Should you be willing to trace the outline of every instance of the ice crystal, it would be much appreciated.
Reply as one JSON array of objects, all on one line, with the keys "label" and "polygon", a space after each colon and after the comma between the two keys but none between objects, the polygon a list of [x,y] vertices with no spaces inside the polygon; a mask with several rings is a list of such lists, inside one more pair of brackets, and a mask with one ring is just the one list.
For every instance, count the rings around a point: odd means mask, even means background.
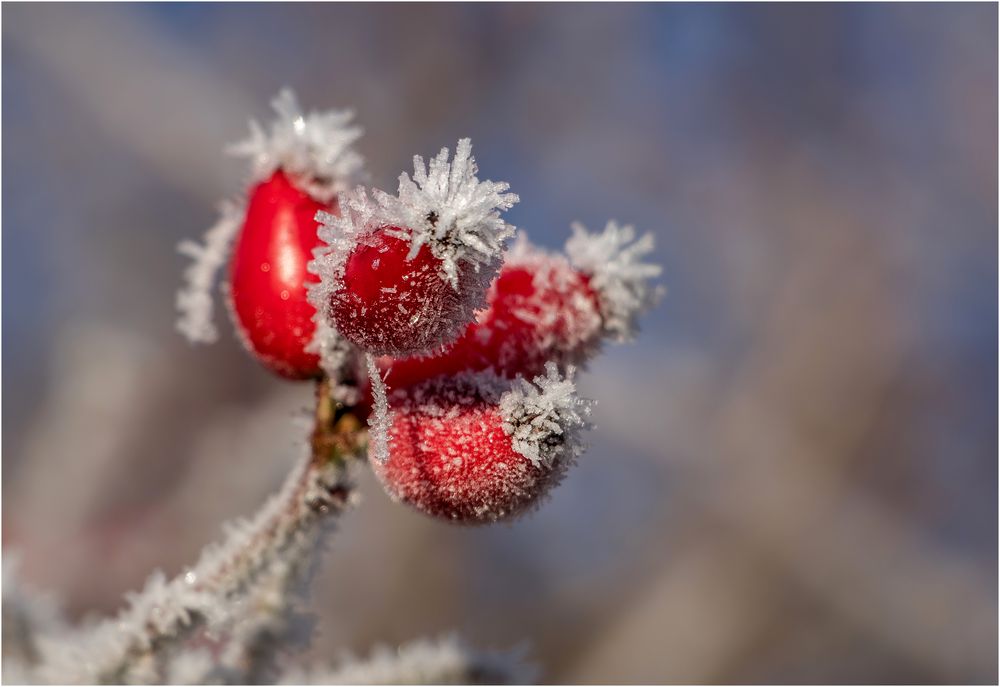
[{"label": "ice crystal", "polygon": [[474,649],[453,635],[449,635],[436,640],[420,639],[399,647],[379,646],[373,649],[369,657],[362,659],[347,655],[334,666],[326,669],[292,670],[284,676],[282,684],[331,685],[352,684],[364,685],[403,684],[421,685],[464,684],[525,684],[533,682],[537,676],[536,668],[525,661],[524,648],[491,652]]},{"label": "ice crystal", "polygon": [[375,189],[369,195],[365,188],[359,187],[341,199],[341,217],[322,212],[316,218],[328,229],[319,233],[335,249],[345,250],[329,274],[319,273],[320,278],[337,280],[342,277],[344,264],[351,249],[376,229],[396,227],[392,234],[410,242],[409,259],[413,259],[425,244],[441,262],[441,276],[457,289],[459,284],[459,262],[465,262],[476,271],[496,269],[506,241],[514,234],[515,228],[503,220],[500,213],[511,208],[519,200],[517,195],[507,192],[510,186],[506,182],[479,181],[470,138],[458,141],[454,159],[449,163],[449,150],[445,147],[426,166],[422,157],[414,156],[414,171],[412,179],[405,172],[400,175],[397,196]]},{"label": "ice crystal", "polygon": [[613,220],[608,222],[603,232],[591,235],[581,223],[572,223],[573,236],[566,242],[566,250],[574,267],[591,276],[590,285],[599,295],[605,332],[619,340],[631,340],[637,329],[637,316],[656,302],[663,292],[661,288],[651,286],[648,281],[662,272],[659,265],[642,262],[641,258],[653,251],[654,243],[652,234],[648,233],[637,240],[634,228],[629,225],[621,226]]},{"label": "ice crystal", "polygon": [[358,390],[352,379],[357,376],[354,369],[359,364],[357,348],[341,335],[330,323],[329,318],[325,316],[324,305],[316,305],[323,302],[314,297],[314,290],[318,290],[319,284],[307,284],[308,300],[317,311],[313,314],[314,331],[312,339],[306,346],[305,351],[319,355],[320,365],[326,375],[331,382],[330,393],[332,398],[341,403],[353,406],[358,400]]},{"label": "ice crystal", "polygon": [[515,387],[504,394],[500,401],[500,410],[504,420],[503,429],[511,438],[514,449],[527,458],[536,466],[550,466],[556,461],[574,457],[582,450],[577,431],[588,426],[588,419],[593,402],[577,396],[573,376],[574,370],[570,366],[565,377],[561,376],[556,363],[546,363],[546,374],[535,377],[532,383],[518,377]]},{"label": "ice crystal", "polygon": [[292,91],[286,88],[271,102],[276,115],[267,132],[254,119],[250,121],[250,138],[230,146],[229,152],[250,158],[255,181],[264,181],[280,168],[295,179],[299,186],[319,202],[328,202],[354,184],[360,175],[363,165],[362,158],[351,146],[363,133],[361,128],[350,124],[354,113],[349,110],[334,110],[304,113]]},{"label": "ice crystal", "polygon": [[53,596],[40,593],[23,583],[19,573],[20,555],[13,551],[5,551],[3,555],[2,572],[2,616],[3,642],[2,681],[8,685],[29,682],[33,671],[41,658],[41,645],[45,636],[64,636],[69,629]]},{"label": "ice crystal", "polygon": [[[318,281],[307,283],[308,300],[315,309],[313,320],[315,326],[313,338],[306,350],[320,355],[322,369],[333,379],[338,379],[335,375],[344,365],[352,345],[344,339],[333,325],[329,311],[331,299],[342,276],[346,259],[358,240],[357,227],[363,227],[365,219],[370,216],[372,210],[368,195],[349,191],[339,198],[341,216],[323,212],[317,214],[316,219],[319,223],[318,233],[321,243],[314,251],[314,257],[307,267],[308,271],[320,277]],[[352,223],[351,218],[362,218],[358,224]]]},{"label": "ice crystal", "polygon": [[388,436],[390,421],[386,387],[373,355],[369,354],[366,357],[367,366],[374,402],[374,406],[369,420],[371,445],[369,453],[378,463],[385,463],[389,456],[389,440]]},{"label": "ice crystal", "polygon": [[176,304],[180,314],[177,324],[178,329],[191,343],[214,343],[218,338],[218,330],[213,321],[213,304],[212,289],[218,273],[228,258],[230,247],[242,224],[243,218],[243,208],[241,204],[229,201],[220,204],[220,216],[216,223],[207,231],[201,244],[191,240],[184,240],[178,246],[178,252],[194,260],[184,272],[184,285],[177,293]]},{"label": "ice crystal", "polygon": [[169,580],[159,571],[152,574],[141,592],[127,595],[127,607],[114,618],[77,631],[72,640],[59,636],[40,643],[40,651],[46,660],[38,672],[41,679],[51,682],[93,683],[98,682],[160,682],[162,667],[157,660],[200,627],[220,631],[234,623],[242,609],[240,599],[261,577],[273,573],[276,567],[297,565],[298,557],[313,551],[316,534],[326,523],[326,515],[339,512],[349,503],[350,481],[343,467],[336,463],[320,466],[304,459],[279,492],[251,519],[227,526],[225,542],[206,548],[195,566]]},{"label": "ice crystal", "polygon": [[241,606],[238,616],[226,638],[225,647],[217,661],[193,683],[258,684],[274,683],[280,673],[280,662],[291,650],[308,645],[314,624],[311,614],[303,609],[305,599],[325,544],[324,539],[330,527],[314,528],[300,536],[285,556],[275,559],[250,593],[235,602]]}]

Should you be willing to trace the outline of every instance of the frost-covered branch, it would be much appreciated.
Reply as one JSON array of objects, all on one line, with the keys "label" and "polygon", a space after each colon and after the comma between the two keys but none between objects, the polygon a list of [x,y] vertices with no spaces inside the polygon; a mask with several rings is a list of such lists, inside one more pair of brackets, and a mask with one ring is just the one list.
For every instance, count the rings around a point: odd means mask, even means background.
[{"label": "frost-covered branch", "polygon": [[303,536],[285,558],[276,560],[267,573],[242,602],[241,620],[233,625],[219,660],[196,682],[203,683],[248,684],[272,684],[279,678],[282,659],[295,650],[305,648],[311,638],[314,621],[311,613],[302,610],[302,603],[306,597],[323,552],[325,537],[330,528],[325,526],[314,531],[313,536]]},{"label": "frost-covered branch", "polygon": [[281,684],[331,685],[350,684],[366,685],[407,684],[439,685],[448,684],[523,684],[534,682],[537,675],[536,667],[525,660],[526,651],[522,648],[501,652],[492,652],[473,649],[453,635],[434,640],[420,639],[396,649],[386,646],[376,647],[366,659],[347,656],[332,667],[289,671],[282,678]]},{"label": "frost-covered branch", "polygon": [[20,557],[17,552],[4,552],[2,592],[2,615],[3,641],[2,680],[8,684],[26,681],[41,658],[39,645],[40,637],[47,635],[52,636],[65,633],[68,627],[55,600],[51,596],[40,593],[23,584],[19,574]]},{"label": "frost-covered branch", "polygon": [[[261,582],[271,583],[270,601],[278,614],[287,606],[286,594],[308,569],[326,526],[353,500],[349,464],[362,447],[364,438],[359,421],[350,413],[335,414],[325,382],[317,387],[316,427],[312,437],[310,455],[297,466],[283,486],[252,519],[228,526],[223,543],[206,548],[195,565],[169,581],[159,571],[150,578],[142,592],[128,595],[128,606],[115,617],[76,632],[70,641],[63,637],[41,641],[39,676],[43,681],[81,683],[162,682],[168,659],[172,651],[201,628],[215,635],[227,633],[247,610],[247,598],[261,599]],[[243,642],[249,646],[250,638],[263,633],[251,631]]]}]

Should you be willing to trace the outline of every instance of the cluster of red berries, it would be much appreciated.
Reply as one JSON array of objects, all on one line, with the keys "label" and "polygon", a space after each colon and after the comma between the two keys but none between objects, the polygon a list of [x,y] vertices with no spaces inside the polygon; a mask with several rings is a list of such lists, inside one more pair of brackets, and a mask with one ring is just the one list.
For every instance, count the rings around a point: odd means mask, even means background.
[{"label": "cluster of red berries", "polygon": [[372,466],[390,494],[429,514],[461,522],[489,522],[516,514],[533,505],[558,479],[580,450],[578,431],[585,426],[590,403],[576,397],[572,370],[597,351],[603,338],[626,339],[634,332],[636,315],[652,303],[657,292],[647,283],[660,269],[640,261],[652,248],[650,236],[637,241],[631,228],[610,223],[603,233],[592,235],[576,225],[565,256],[541,251],[522,237],[509,249],[506,244],[516,230],[501,217],[518,199],[503,182],[479,181],[469,139],[460,140],[452,159],[446,148],[427,163],[415,156],[413,177],[401,174],[397,195],[353,185],[361,172],[361,160],[350,147],[360,134],[347,112],[303,113],[287,90],[274,103],[278,116],[267,131],[252,123],[252,137],[235,150],[253,158],[254,183],[244,207],[228,209],[201,246],[186,242],[181,249],[197,259],[177,300],[183,314],[178,326],[193,340],[214,340],[209,296],[213,272],[229,260],[229,279],[224,288],[234,323],[248,350],[270,370],[289,379],[331,378],[339,400],[370,413]]}]

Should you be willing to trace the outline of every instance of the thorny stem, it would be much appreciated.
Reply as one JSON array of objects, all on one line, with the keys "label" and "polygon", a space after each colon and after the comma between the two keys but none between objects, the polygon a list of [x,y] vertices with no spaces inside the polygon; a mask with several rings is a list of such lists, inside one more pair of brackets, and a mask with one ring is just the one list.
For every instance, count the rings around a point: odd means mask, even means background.
[{"label": "thorny stem", "polygon": [[[288,479],[272,509],[271,501],[247,528],[245,540],[230,551],[225,550],[231,539],[222,545],[220,557],[206,550],[197,565],[168,583],[171,587],[188,588],[226,606],[255,583],[274,562],[293,549],[300,538],[308,535],[329,516],[339,513],[348,505],[352,487],[347,474],[349,463],[364,453],[366,433],[353,408],[336,404],[330,394],[330,380],[325,376],[316,383],[315,421],[310,441],[309,461]],[[97,680],[116,683],[127,679],[137,667],[159,664],[166,651],[187,639],[207,624],[205,601],[184,606],[175,621],[165,624],[153,622],[153,617],[163,610],[153,605],[149,617],[137,617],[143,628],[141,636],[126,638],[119,658],[97,669]],[[126,616],[128,609],[118,619],[110,621],[112,629]]]}]

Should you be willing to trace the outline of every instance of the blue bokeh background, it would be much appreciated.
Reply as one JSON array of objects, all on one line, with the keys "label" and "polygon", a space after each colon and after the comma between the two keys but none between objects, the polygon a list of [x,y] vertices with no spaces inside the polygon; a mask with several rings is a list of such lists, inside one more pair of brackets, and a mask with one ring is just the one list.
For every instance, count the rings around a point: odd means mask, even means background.
[{"label": "blue bokeh background", "polygon": [[[229,338],[211,349],[190,349],[173,330],[173,297],[184,262],[173,246],[212,223],[217,199],[241,192],[246,171],[221,152],[286,84],[311,108],[353,106],[367,133],[360,143],[375,184],[389,188],[411,159],[471,135],[484,176],[507,180],[522,199],[509,218],[543,246],[560,247],[573,219],[598,229],[611,216],[654,233],[669,295],[645,320],[636,343],[609,348],[583,379],[587,393],[601,401],[591,450],[548,504],[530,519],[492,530],[455,530],[408,513],[366,482],[367,504],[346,522],[319,583],[317,655],[456,628],[483,645],[529,640],[549,682],[758,682],[996,681],[997,657],[997,8],[988,4],[715,5],[319,5],[315,4],[4,5],[3,9],[3,545],[19,547],[37,583],[59,590],[73,613],[109,609],[155,565],[175,571],[214,535],[221,520],[248,510],[281,478],[299,431],[286,416],[309,400],[309,390],[271,379]],[[263,423],[271,444],[244,438]]]}]

